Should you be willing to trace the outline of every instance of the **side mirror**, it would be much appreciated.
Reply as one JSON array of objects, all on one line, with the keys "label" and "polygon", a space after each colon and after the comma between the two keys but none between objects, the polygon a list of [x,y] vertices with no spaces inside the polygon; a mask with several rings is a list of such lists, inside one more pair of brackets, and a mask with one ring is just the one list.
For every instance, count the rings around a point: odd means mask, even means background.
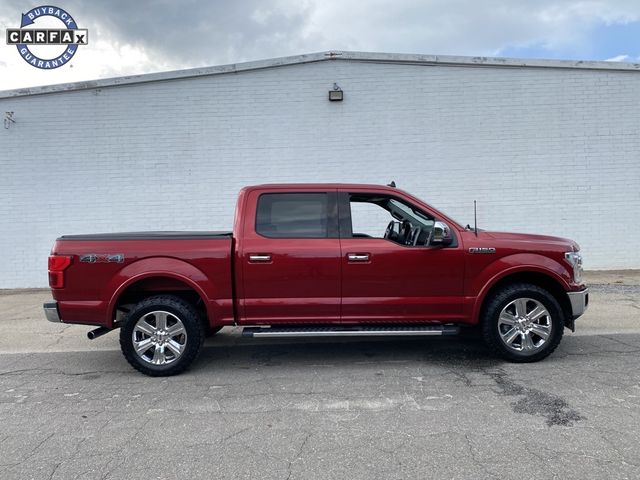
[{"label": "side mirror", "polygon": [[453,241],[453,237],[449,226],[445,222],[436,221],[434,224],[430,245],[439,245],[446,246],[451,245]]}]

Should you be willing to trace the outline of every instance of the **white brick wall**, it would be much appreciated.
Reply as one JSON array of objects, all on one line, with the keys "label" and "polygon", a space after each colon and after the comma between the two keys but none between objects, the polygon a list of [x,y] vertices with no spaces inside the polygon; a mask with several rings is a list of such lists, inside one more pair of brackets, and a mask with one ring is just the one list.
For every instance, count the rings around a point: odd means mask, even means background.
[{"label": "white brick wall", "polygon": [[[640,235],[640,72],[551,68],[515,68],[371,63],[339,60],[193,78],[37,95],[0,98],[0,114],[14,110],[15,125],[0,131],[0,288],[47,286],[46,257],[55,238],[61,234],[134,230],[192,229],[231,229],[236,192],[244,185],[265,182],[323,181],[385,183],[393,178],[400,187],[414,193],[464,223],[473,221],[473,199],[478,199],[480,227],[572,237],[582,245],[587,268],[640,268],[640,252],[637,239]],[[335,81],[345,90],[343,103],[327,101],[327,93]]]}]

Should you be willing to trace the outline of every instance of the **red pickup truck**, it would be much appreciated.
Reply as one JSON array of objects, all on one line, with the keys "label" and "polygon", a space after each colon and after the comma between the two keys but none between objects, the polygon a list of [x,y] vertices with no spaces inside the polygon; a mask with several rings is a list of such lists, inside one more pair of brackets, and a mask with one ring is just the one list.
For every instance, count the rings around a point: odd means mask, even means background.
[{"label": "red pickup truck", "polygon": [[243,326],[243,336],[263,337],[452,335],[465,326],[479,326],[485,341],[498,355],[515,362],[534,362],[547,356],[559,345],[565,326],[573,330],[575,321],[588,307],[588,291],[582,279],[582,261],[578,245],[570,240],[549,236],[481,231],[463,226],[412,195],[391,186],[334,184],[257,185],[240,190],[232,232],[162,232],[99,234],[62,236],[56,241],[49,259],[49,281],[55,301],[44,304],[46,317],[53,322],[94,325],[90,339],[120,327],[120,344],[125,357],[134,368],[153,377],[180,373],[196,358],[205,337],[228,325]]}]

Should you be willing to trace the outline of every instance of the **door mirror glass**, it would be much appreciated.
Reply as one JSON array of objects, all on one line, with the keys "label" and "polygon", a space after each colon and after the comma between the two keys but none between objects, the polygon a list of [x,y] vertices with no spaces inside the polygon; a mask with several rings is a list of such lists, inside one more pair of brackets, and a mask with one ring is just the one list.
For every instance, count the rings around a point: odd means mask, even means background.
[{"label": "door mirror glass", "polygon": [[453,237],[449,226],[445,222],[436,221],[434,224],[430,245],[440,245],[445,246],[450,245],[453,241]]}]

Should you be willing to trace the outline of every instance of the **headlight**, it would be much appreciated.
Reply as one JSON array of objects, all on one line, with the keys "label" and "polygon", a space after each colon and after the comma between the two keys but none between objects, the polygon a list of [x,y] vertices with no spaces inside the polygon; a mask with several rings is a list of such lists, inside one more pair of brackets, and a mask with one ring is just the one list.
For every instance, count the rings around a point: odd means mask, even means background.
[{"label": "headlight", "polygon": [[573,270],[573,279],[575,283],[581,283],[582,277],[583,268],[582,263],[582,257],[580,252],[567,252],[563,255],[565,255],[565,260],[572,266]]}]

